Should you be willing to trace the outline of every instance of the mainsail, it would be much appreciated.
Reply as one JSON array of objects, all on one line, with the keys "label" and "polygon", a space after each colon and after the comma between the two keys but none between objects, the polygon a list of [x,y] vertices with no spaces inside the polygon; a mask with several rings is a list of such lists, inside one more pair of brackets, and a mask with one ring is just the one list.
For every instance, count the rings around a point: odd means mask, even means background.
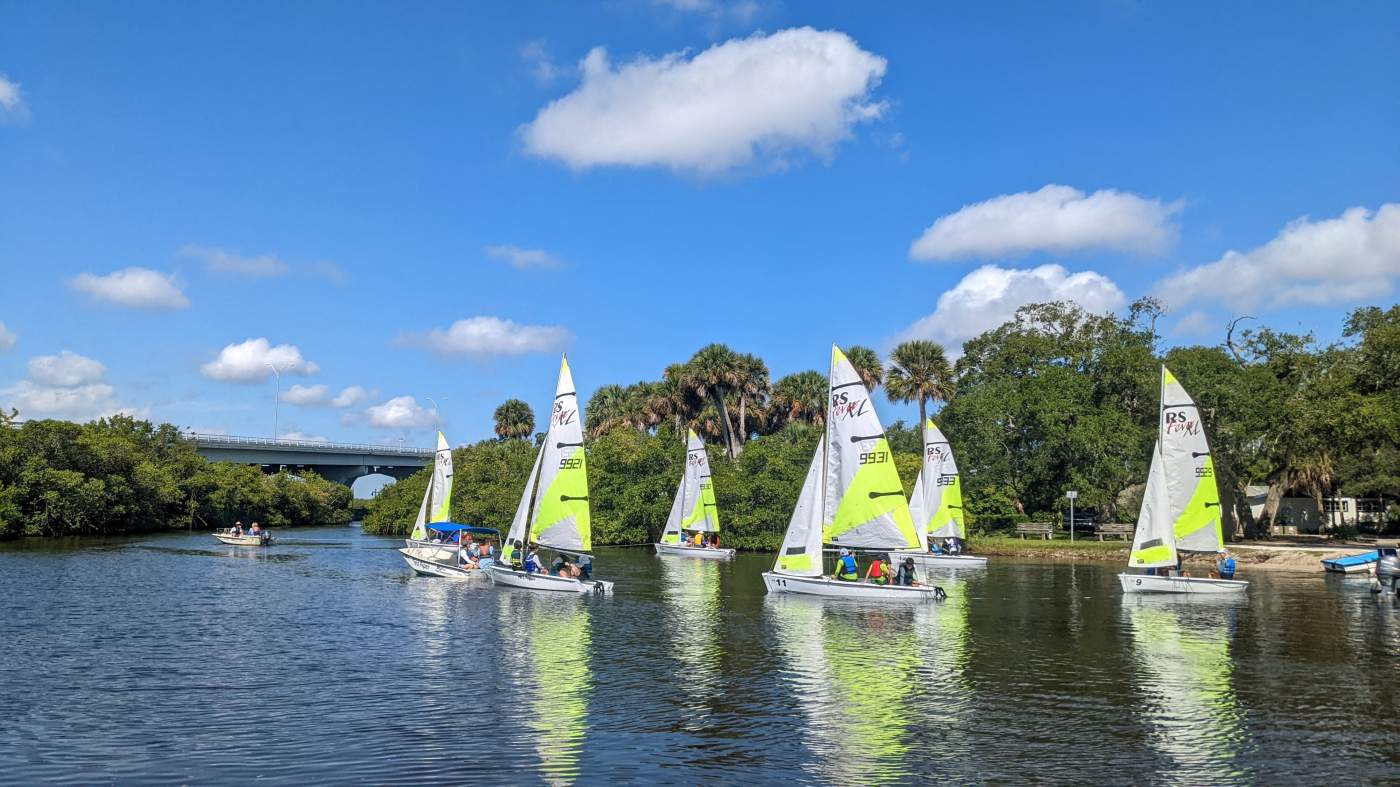
[{"label": "mainsail", "polygon": [[1130,566],[1149,568],[1176,565],[1176,550],[1204,552],[1215,551],[1223,547],[1220,502],[1213,464],[1198,407],[1170,371],[1163,367],[1161,381],[1161,415],[1159,419],[1159,432],[1129,562]]},{"label": "mainsail", "polygon": [[424,540],[428,537],[427,526],[429,522],[449,521],[453,472],[453,461],[450,447],[443,433],[439,431],[437,435],[437,447],[435,453],[433,472],[421,503],[410,538],[414,540]]},{"label": "mainsail", "polygon": [[800,576],[820,576],[822,572],[821,547],[826,542],[853,548],[896,550],[917,548],[919,541],[885,435],[870,401],[869,393],[843,353],[833,345],[825,432],[816,449],[773,570],[781,573]]},{"label": "mainsail", "polygon": [[677,489],[661,540],[664,544],[679,544],[683,530],[718,533],[720,528],[706,449],[702,440],[692,429],[688,433],[685,471]]},{"label": "mainsail", "polygon": [[571,552],[591,552],[590,510],[581,418],[576,391],[568,364],[565,357],[562,361],[548,429],[509,531],[502,558],[509,565],[516,544],[531,542],[554,549]]},{"label": "mainsail", "polygon": [[924,449],[922,466],[909,501],[911,515],[919,540],[920,551],[927,551],[929,538],[966,538],[962,504],[961,482],[949,441],[930,418],[924,425]]},{"label": "mainsail", "polygon": [[894,457],[863,382],[841,350],[833,344],[827,415],[826,485],[822,520],[827,542],[848,547],[876,549],[914,549],[919,542],[894,462]]}]

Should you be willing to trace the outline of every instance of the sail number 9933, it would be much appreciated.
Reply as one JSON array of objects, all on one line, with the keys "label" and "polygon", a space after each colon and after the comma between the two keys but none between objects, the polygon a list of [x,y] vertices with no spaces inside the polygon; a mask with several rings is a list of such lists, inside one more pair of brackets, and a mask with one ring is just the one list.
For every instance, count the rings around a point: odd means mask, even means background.
[{"label": "sail number 9933", "polygon": [[890,461],[888,452],[881,450],[869,452],[859,454],[859,465],[883,463]]}]

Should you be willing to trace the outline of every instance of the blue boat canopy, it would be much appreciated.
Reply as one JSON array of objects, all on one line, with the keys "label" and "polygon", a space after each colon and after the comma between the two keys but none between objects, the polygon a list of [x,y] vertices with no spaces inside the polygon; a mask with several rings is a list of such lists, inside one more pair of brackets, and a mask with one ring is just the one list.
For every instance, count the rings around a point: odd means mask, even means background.
[{"label": "blue boat canopy", "polygon": [[428,530],[444,533],[464,533],[476,535],[499,535],[499,531],[496,529],[450,522],[436,522],[427,524]]}]

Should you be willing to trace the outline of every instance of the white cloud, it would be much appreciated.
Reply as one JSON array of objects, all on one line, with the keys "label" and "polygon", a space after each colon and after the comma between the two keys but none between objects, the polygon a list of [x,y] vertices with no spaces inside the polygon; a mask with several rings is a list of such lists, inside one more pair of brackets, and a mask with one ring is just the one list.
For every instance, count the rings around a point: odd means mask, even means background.
[{"label": "white cloud", "polygon": [[221,351],[218,358],[201,366],[201,373],[208,378],[227,382],[250,383],[263,382],[273,375],[273,370],[267,366],[272,363],[281,374],[311,375],[319,371],[317,364],[304,359],[296,346],[288,344],[272,346],[266,338],[255,338],[236,344],[227,345]]},{"label": "white cloud", "polygon": [[330,398],[328,386],[323,384],[304,386],[300,384],[294,384],[289,390],[282,392],[280,396],[281,400],[290,404],[301,406],[318,406],[327,404]]},{"label": "white cloud", "polygon": [[0,72],[0,123],[23,123],[29,120],[30,112],[19,83],[13,82],[4,74]]},{"label": "white cloud", "polygon": [[1092,271],[1071,273],[1061,266],[1049,264],[1030,269],[1009,269],[991,265],[983,266],[969,273],[951,289],[940,295],[934,312],[916,322],[900,335],[899,339],[933,339],[944,345],[951,355],[960,355],[962,343],[1011,319],[1019,307],[1030,303],[1060,301],[1072,301],[1093,314],[1120,310],[1127,302],[1125,294],[1107,277]]},{"label": "white cloud", "polygon": [[0,390],[0,401],[4,409],[17,408],[22,418],[55,418],[83,421],[124,413],[144,418],[145,411],[123,406],[116,396],[114,387],[104,381],[105,367],[98,361],[65,350],[56,356],[41,356],[31,359],[28,365],[29,378]]},{"label": "white cloud", "polygon": [[12,349],[16,344],[18,340],[18,335],[8,329],[4,323],[0,321],[0,353],[6,352]]},{"label": "white cloud", "polygon": [[312,434],[297,430],[283,432],[278,436],[280,440],[284,440],[308,442],[328,442],[327,438],[321,435],[316,434]]},{"label": "white cloud", "polygon": [[247,256],[226,249],[189,244],[183,247],[179,252],[181,256],[203,260],[207,269],[214,272],[223,272],[258,278],[265,278],[282,276],[289,272],[290,266],[279,258],[269,254]]},{"label": "white cloud", "polygon": [[676,12],[694,14],[708,19],[714,22],[731,22],[737,25],[749,25],[764,11],[764,5],[756,0],[652,0],[652,5],[670,9]]},{"label": "white cloud", "polygon": [[526,152],[560,161],[577,171],[597,166],[657,166],[705,175],[721,173],[766,157],[780,163],[785,152],[807,150],[824,157],[861,122],[881,116],[885,105],[872,100],[871,92],[886,71],[886,59],[863,50],[844,33],[803,28],[725,41],[693,56],[678,51],[655,59],[643,57],[615,67],[602,47],[593,49],[581,63],[582,81],[576,90],[544,107],[522,130]]},{"label": "white cloud", "polygon": [[351,385],[341,390],[330,402],[333,407],[340,408],[351,407],[369,399],[377,393],[369,391],[358,385]]},{"label": "white cloud", "polygon": [[927,261],[1020,256],[1035,252],[1062,254],[1093,250],[1107,250],[1154,255],[1168,250],[1177,238],[1173,217],[1181,208],[1180,202],[1170,203],[1109,189],[1088,194],[1068,186],[1050,184],[1037,191],[1002,195],[940,217],[909,247],[910,259]]},{"label": "white cloud", "polygon": [[573,334],[563,326],[524,325],[490,316],[477,316],[457,321],[446,329],[433,329],[422,335],[409,335],[401,338],[401,343],[426,346],[430,350],[443,355],[513,355],[540,352],[552,352],[561,350],[573,340]]},{"label": "white cloud", "polygon": [[1287,225],[1274,239],[1248,252],[1229,251],[1217,261],[1167,277],[1155,286],[1156,294],[1170,306],[1209,300],[1225,303],[1235,309],[1274,308],[1300,304],[1320,305],[1362,301],[1390,294],[1400,271],[1400,203],[1387,203],[1374,212],[1362,207],[1349,208],[1339,217],[1315,222],[1304,216]]},{"label": "white cloud", "polygon": [[414,397],[406,395],[392,398],[381,404],[368,407],[365,412],[370,426],[378,428],[420,428],[433,425],[435,421],[433,411],[419,406]]},{"label": "white cloud", "polygon": [[566,69],[560,68],[554,61],[545,43],[541,38],[524,43],[519,50],[519,55],[529,68],[530,73],[537,83],[543,86],[548,86],[565,74]]},{"label": "white cloud", "polygon": [[522,270],[531,268],[552,269],[560,269],[566,266],[567,262],[563,258],[542,249],[526,249],[511,245],[493,245],[485,247],[484,252],[493,259],[505,262],[515,269]]},{"label": "white cloud", "polygon": [[104,378],[106,369],[104,365],[97,361],[64,349],[57,356],[36,356],[28,362],[27,369],[29,377],[38,384],[46,386],[71,387],[99,382]]},{"label": "white cloud", "polygon": [[69,280],[70,287],[89,296],[93,300],[131,308],[154,310],[173,310],[188,308],[191,303],[179,287],[173,275],[139,267],[128,267],[101,277],[91,273],[83,273]]},{"label": "white cloud", "polygon": [[1195,310],[1184,315],[1174,325],[1171,332],[1175,335],[1199,337],[1207,335],[1213,330],[1219,327],[1206,312]]}]

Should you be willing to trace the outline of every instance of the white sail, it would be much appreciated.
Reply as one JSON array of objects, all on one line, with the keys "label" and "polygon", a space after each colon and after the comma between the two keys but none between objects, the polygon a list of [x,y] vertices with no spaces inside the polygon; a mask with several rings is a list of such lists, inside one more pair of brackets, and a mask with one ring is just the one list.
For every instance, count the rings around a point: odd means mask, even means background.
[{"label": "white sail", "polygon": [[591,550],[590,515],[585,453],[583,447],[582,418],[575,387],[568,364],[565,358],[561,365],[549,426],[541,454],[540,473],[530,530],[532,540],[543,546],[573,552],[587,552]]},{"label": "white sail", "polygon": [[1167,513],[1172,523],[1177,548],[1184,551],[1214,552],[1223,546],[1220,501],[1212,459],[1199,409],[1170,371],[1163,367],[1161,389],[1161,419],[1160,426],[1161,458],[1166,481]]},{"label": "white sail", "polygon": [[531,504],[544,451],[542,447],[533,465],[503,546],[501,557],[502,563],[508,566],[511,564],[517,544],[524,548],[527,535]]},{"label": "white sail", "polygon": [[843,546],[874,549],[915,549],[919,543],[889,445],[864,383],[840,349],[833,345],[827,416],[827,456],[823,519],[827,541]]},{"label": "white sail", "polygon": [[437,435],[437,446],[434,457],[433,471],[423,497],[410,538],[416,540],[425,540],[427,536],[427,524],[431,522],[449,521],[453,472],[453,463],[451,450],[443,433],[439,431]]},{"label": "white sail", "polygon": [[686,486],[684,480],[678,485],[673,499],[673,503],[667,518],[660,541],[664,544],[679,544],[681,537],[681,518],[685,500]]},{"label": "white sail", "polygon": [[923,465],[917,477],[909,499],[909,505],[911,516],[919,543],[918,550],[922,552],[928,552],[928,517],[926,499],[928,495],[924,488],[924,469],[929,464],[926,457]]},{"label": "white sail", "polygon": [[1171,520],[1166,514],[1166,487],[1161,455],[1161,446],[1158,442],[1154,447],[1150,472],[1144,494],[1129,560],[1129,566],[1147,568],[1174,566],[1176,562],[1175,538],[1172,533]]},{"label": "white sail", "polygon": [[800,576],[821,576],[823,567],[822,558],[823,531],[822,522],[822,471],[826,449],[826,439],[823,435],[813,456],[774,567],[775,572]]},{"label": "white sail", "polygon": [[925,496],[923,506],[929,518],[925,525],[927,538],[966,538],[960,477],[949,440],[930,418],[924,426],[924,453],[923,472],[929,480],[923,491]]}]

